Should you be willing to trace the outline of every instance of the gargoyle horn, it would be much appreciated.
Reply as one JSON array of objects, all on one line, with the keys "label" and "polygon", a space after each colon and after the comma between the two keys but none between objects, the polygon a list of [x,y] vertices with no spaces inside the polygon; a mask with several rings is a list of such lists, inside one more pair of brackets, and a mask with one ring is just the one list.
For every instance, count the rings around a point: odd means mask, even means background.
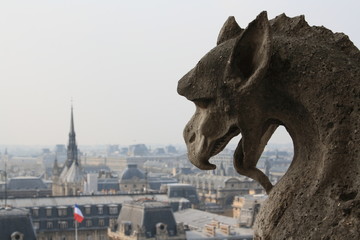
[{"label": "gargoyle horn", "polygon": [[256,19],[252,22],[247,27],[238,38],[231,55],[227,69],[228,79],[231,81],[241,81],[236,83],[236,86],[241,85],[241,89],[245,83],[248,86],[256,82],[262,80],[268,68],[271,56],[271,31],[266,11],[264,11],[258,15]]},{"label": "gargoyle horn", "polygon": [[219,34],[217,41],[217,45],[218,45],[228,40],[239,36],[243,30],[237,23],[234,17],[232,16],[230,16],[226,21],[220,31]]}]

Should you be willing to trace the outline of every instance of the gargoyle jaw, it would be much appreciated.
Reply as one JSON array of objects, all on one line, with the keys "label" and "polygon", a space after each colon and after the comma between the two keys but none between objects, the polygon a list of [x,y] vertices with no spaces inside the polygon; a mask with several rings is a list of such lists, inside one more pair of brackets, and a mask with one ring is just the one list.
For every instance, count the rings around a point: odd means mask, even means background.
[{"label": "gargoyle jaw", "polygon": [[244,133],[235,151],[234,156],[234,166],[237,172],[242,175],[246,176],[255,180],[260,183],[265,190],[269,194],[273,186],[270,181],[268,177],[260,170],[256,166],[259,159],[267,143],[278,126],[278,123],[273,123],[267,122],[259,133],[254,132],[250,132],[249,134]]},{"label": "gargoyle jaw", "polygon": [[223,136],[216,139],[211,139],[201,134],[193,132],[186,127],[184,131],[184,136],[185,140],[188,150],[188,156],[191,163],[197,167],[202,170],[211,170],[216,168],[216,165],[210,163],[209,160],[211,157],[221,152],[226,146],[233,137],[237,136],[240,132],[239,128],[235,126],[231,126],[228,130]]},{"label": "gargoyle jaw", "polygon": [[224,149],[231,139],[239,134],[240,134],[240,130],[238,127],[234,126],[232,127],[230,127],[229,131],[222,137],[214,142],[213,144],[211,154],[210,152],[211,157],[218,154],[219,153]]}]

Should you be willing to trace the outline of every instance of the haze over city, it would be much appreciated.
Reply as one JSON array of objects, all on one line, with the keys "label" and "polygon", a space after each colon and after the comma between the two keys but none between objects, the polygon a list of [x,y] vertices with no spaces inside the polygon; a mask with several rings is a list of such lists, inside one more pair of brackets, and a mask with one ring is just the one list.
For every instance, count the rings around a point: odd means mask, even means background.
[{"label": "haze over city", "polygon": [[[0,65],[1,92],[0,97],[0,144],[51,144],[66,143],[70,124],[71,99],[73,99],[75,125],[78,144],[125,144],[142,143],[155,144],[159,143],[172,144],[183,143],[182,130],[194,112],[194,104],[177,94],[176,89],[178,80],[192,68],[202,56],[215,46],[218,33],[228,16],[234,16],[241,27],[245,28],[261,11],[266,10],[270,20],[283,12],[292,17],[303,14],[309,25],[322,25],[336,32],[343,32],[349,36],[356,46],[360,47],[360,34],[356,25],[360,20],[358,1],[313,1],[305,0],[300,2],[280,1],[165,1],[46,1],[8,1],[0,3],[0,27],[1,31],[0,50],[1,54]],[[287,143],[291,141],[284,129],[280,129],[273,138],[274,143]]]}]

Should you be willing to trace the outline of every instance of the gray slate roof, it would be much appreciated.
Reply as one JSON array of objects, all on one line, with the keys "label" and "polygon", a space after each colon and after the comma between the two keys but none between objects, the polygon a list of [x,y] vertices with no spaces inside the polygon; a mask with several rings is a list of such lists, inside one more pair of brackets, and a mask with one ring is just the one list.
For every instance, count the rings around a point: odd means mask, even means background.
[{"label": "gray slate roof", "polygon": [[66,174],[63,179],[63,181],[70,183],[81,183],[83,179],[82,172],[81,174],[80,166],[74,162],[72,164],[66,173]]},{"label": "gray slate roof", "polygon": [[136,164],[128,164],[127,168],[126,168],[122,174],[121,178],[120,176],[120,181],[127,180],[129,180],[135,177],[141,179],[145,179],[145,175],[138,169]]},{"label": "gray slate roof", "polygon": [[24,234],[24,239],[29,240],[36,240],[36,235],[34,231],[33,227],[29,214],[28,210],[24,209],[0,209],[0,236],[2,240],[10,240],[13,233],[18,232],[22,234]]},{"label": "gray slate roof", "polygon": [[177,183],[173,184],[167,184],[169,198],[180,198],[180,197],[188,199],[192,204],[199,204],[200,201],[199,201],[196,189],[194,186],[187,184],[182,184]]},{"label": "gray slate roof", "polygon": [[120,190],[119,183],[119,179],[117,178],[102,178],[98,179],[98,191],[107,190],[114,190],[118,191]]},{"label": "gray slate roof", "polygon": [[137,202],[132,202],[123,204],[118,220],[118,226],[123,222],[131,222],[133,227],[138,226],[145,228],[146,238],[154,237],[156,233],[156,225],[159,223],[163,223],[167,225],[167,230],[170,236],[173,236],[177,234],[177,228],[176,223],[171,207],[168,205],[163,203],[152,201],[146,201],[144,202],[141,201]]},{"label": "gray slate roof", "polygon": [[13,178],[9,180],[8,186],[7,186],[9,190],[16,190],[35,189],[48,189],[47,185],[45,184],[41,178],[35,177],[16,177],[18,178]]}]

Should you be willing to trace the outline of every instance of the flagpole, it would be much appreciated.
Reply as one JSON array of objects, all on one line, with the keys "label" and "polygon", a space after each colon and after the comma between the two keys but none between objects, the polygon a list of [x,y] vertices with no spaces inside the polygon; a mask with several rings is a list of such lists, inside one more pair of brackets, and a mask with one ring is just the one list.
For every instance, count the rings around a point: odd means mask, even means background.
[{"label": "flagpole", "polygon": [[78,240],[77,228],[78,222],[75,220],[74,219],[75,223],[75,240]]}]

